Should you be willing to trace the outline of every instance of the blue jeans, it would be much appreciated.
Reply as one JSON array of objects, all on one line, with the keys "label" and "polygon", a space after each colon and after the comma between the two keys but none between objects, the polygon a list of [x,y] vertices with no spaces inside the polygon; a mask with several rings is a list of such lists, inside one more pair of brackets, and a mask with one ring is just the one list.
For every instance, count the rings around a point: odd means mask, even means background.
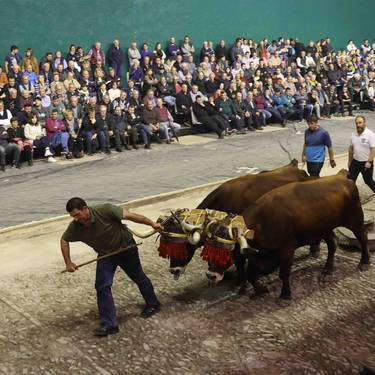
[{"label": "blue jeans", "polygon": [[145,301],[147,306],[157,306],[159,302],[155,294],[153,286],[151,282],[144,272],[141,265],[137,248],[132,249],[124,252],[101,260],[97,262],[95,287],[97,292],[97,302],[99,311],[99,315],[101,322],[110,327],[114,327],[118,326],[116,311],[111,289],[115,272],[119,265],[122,269],[132,281],[136,283]]},{"label": "blue jeans", "polygon": [[69,133],[65,132],[56,132],[58,133],[54,133],[52,137],[51,144],[52,148],[56,148],[57,146],[61,145],[63,149],[63,152],[69,152],[68,144],[69,138]]},{"label": "blue jeans", "polygon": [[152,130],[151,130],[150,126],[149,126],[145,124],[138,124],[136,127],[141,136],[143,144],[145,144],[145,145],[150,143],[152,134]]}]

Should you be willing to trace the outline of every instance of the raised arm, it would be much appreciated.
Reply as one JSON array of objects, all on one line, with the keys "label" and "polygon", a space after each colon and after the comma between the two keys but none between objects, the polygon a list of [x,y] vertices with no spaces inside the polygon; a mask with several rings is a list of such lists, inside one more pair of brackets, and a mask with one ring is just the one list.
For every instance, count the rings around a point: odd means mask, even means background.
[{"label": "raised arm", "polygon": [[146,217],[142,215],[135,213],[130,212],[125,209],[123,211],[123,219],[132,221],[136,223],[142,224],[150,226],[154,229],[157,230],[161,230],[163,229],[161,225],[162,224],[157,223]]}]

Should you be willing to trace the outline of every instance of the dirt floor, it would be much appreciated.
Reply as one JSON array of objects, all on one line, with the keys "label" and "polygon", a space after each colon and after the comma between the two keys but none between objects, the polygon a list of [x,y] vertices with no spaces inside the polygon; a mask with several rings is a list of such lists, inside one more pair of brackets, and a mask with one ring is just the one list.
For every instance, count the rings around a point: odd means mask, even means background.
[{"label": "dirt floor", "polygon": [[[239,295],[234,283],[234,272],[229,272],[223,283],[209,288],[205,275],[206,265],[200,258],[198,252],[184,275],[176,282],[168,271],[168,262],[158,256],[155,237],[144,240],[140,250],[142,262],[146,273],[151,279],[162,304],[162,312],[147,320],[138,317],[144,305],[140,293],[120,270],[116,275],[113,290],[120,322],[120,334],[100,339],[93,336],[92,331],[98,325],[94,279],[95,265],[90,265],[72,274],[60,274],[64,266],[57,243],[67,222],[61,221],[0,237],[0,373],[9,374],[206,374],[214,375],[331,374],[358,374],[365,365],[375,368],[375,266],[364,272],[358,272],[359,252],[337,250],[335,274],[323,282],[318,279],[326,257],[326,246],[322,245],[322,253],[319,259],[309,258],[307,249],[303,248],[297,251],[291,281],[293,300],[287,303],[278,300],[281,284],[276,273],[264,279],[270,290],[269,294],[260,298],[249,288],[246,295]],[[202,190],[138,208],[134,210],[155,218],[170,208],[193,207],[208,193]],[[95,257],[94,253],[84,245],[74,243],[71,256],[78,263]],[[370,217],[375,203],[371,200],[365,207]],[[361,185],[361,194],[364,199],[369,196],[369,190]]]}]

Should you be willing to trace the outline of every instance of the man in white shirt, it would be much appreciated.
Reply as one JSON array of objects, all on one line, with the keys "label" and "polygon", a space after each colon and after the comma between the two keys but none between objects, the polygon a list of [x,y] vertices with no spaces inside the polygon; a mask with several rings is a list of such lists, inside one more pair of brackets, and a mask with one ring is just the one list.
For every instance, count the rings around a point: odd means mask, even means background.
[{"label": "man in white shirt", "polygon": [[4,104],[3,100],[0,100],[0,126],[3,126],[6,130],[10,125],[10,119],[13,117],[10,111],[9,110],[4,108]]},{"label": "man in white shirt", "polygon": [[366,120],[364,116],[358,115],[355,119],[356,131],[352,133],[349,149],[348,166],[349,164],[349,177],[355,182],[360,172],[362,174],[364,181],[370,188],[375,193],[375,182],[373,179],[373,160],[375,156],[375,134],[366,127]]}]

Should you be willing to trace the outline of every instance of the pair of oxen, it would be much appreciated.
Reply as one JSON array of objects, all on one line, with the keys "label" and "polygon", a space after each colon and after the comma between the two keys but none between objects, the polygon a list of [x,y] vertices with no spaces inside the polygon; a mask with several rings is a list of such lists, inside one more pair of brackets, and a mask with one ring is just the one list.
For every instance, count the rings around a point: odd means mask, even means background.
[{"label": "pair of oxen", "polygon": [[[157,220],[163,223],[164,229],[160,236],[159,255],[170,260],[170,272],[177,278],[181,275],[192,258],[197,248],[203,245],[201,256],[209,264],[207,275],[210,281],[217,282],[222,279],[225,271],[235,263],[237,267],[239,282],[249,281],[258,295],[266,293],[268,289],[259,282],[259,277],[270,273],[279,268],[279,276],[282,282],[281,299],[291,299],[289,279],[295,251],[298,247],[310,245],[310,255],[319,256],[319,242],[324,239],[328,248],[328,255],[322,274],[324,276],[333,273],[335,248],[333,229],[340,226],[351,230],[360,243],[361,249],[360,270],[366,270],[371,261],[367,246],[367,232],[364,222],[364,217],[357,187],[354,182],[348,179],[346,169],[335,175],[318,179],[309,177],[305,171],[299,169],[297,161],[293,160],[289,165],[270,171],[244,176],[225,182],[209,194],[195,210],[177,210],[167,217],[161,217]],[[154,233],[141,234],[132,232],[141,237],[149,236]]]}]

